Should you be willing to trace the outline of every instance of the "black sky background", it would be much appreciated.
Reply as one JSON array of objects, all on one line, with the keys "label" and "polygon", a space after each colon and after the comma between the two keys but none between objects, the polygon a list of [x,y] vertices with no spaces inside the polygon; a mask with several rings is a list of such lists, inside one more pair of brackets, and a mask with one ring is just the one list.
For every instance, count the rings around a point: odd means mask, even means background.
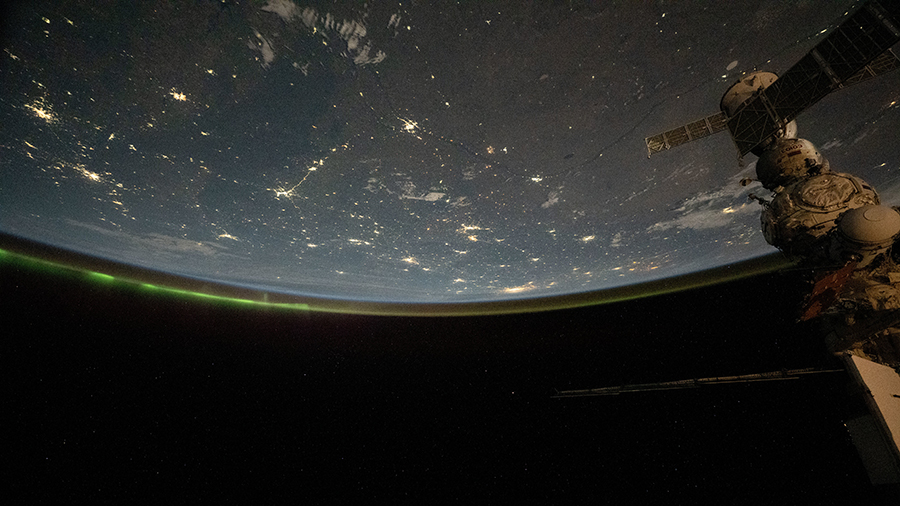
[{"label": "black sky background", "polygon": [[11,491],[40,503],[81,498],[256,502],[336,502],[409,499],[439,503],[508,500],[524,503],[669,503],[673,502],[862,504],[877,500],[842,423],[856,408],[842,372],[799,380],[584,399],[551,399],[554,390],[839,365],[826,354],[816,326],[795,324],[800,279],[795,273],[774,274],[678,293],[601,306],[508,316],[427,318],[358,316],[260,309],[143,292],[118,283],[89,283],[84,276],[42,272],[7,262],[1,264],[6,456],[15,470],[6,476]]}]

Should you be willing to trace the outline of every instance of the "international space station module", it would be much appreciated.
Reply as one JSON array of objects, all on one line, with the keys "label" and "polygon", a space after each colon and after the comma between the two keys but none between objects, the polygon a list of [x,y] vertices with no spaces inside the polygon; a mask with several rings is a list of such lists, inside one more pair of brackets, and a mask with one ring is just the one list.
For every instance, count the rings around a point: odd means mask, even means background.
[{"label": "international space station module", "polygon": [[748,73],[726,90],[720,101],[720,112],[646,139],[648,154],[652,155],[720,131],[728,130],[741,158],[750,153],[757,155],[756,179],[771,195],[750,197],[762,204],[761,229],[766,241],[803,265],[820,274],[803,312],[803,320],[815,317],[834,306],[836,311],[883,310],[897,311],[896,322],[900,326],[900,251],[891,251],[900,236],[900,208],[883,204],[875,188],[854,174],[835,171],[811,141],[798,137],[797,117],[828,94],[900,68],[900,62],[890,48],[900,40],[900,1],[869,0],[781,76],[763,71]]}]

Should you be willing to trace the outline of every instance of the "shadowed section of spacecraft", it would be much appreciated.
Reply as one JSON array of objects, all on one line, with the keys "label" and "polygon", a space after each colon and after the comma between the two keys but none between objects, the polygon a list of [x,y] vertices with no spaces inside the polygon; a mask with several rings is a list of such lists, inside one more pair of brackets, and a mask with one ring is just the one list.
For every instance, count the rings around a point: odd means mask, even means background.
[{"label": "shadowed section of spacecraft", "polygon": [[[742,79],[726,92],[721,105],[722,112],[646,138],[648,156],[724,130],[728,129],[741,157],[764,146],[774,137],[794,135],[786,131],[797,116],[829,93],[867,80],[900,67],[900,61],[890,48],[900,40],[900,3],[871,0],[864,5],[779,78],[771,79],[769,73],[754,73]],[[735,88],[746,88],[735,93]]]},{"label": "shadowed section of spacecraft", "polygon": [[806,321],[818,316],[825,310],[829,308],[836,302],[846,283],[851,276],[857,265],[858,261],[850,261],[844,267],[833,272],[828,273],[820,278],[814,285],[812,292],[809,294],[801,312],[800,321]]}]

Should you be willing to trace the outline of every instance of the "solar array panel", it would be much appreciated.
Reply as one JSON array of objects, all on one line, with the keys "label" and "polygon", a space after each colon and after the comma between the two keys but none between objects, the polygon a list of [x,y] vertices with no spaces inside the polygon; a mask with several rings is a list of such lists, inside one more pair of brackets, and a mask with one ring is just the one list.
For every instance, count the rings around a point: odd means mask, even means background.
[{"label": "solar array panel", "polygon": [[727,118],[724,112],[715,114],[665,132],[645,139],[648,149],[648,156],[677,146],[727,129]]},{"label": "solar array panel", "polygon": [[900,2],[893,0],[870,0],[829,35],[796,64],[728,119],[728,127],[741,156],[745,155],[799,115],[803,111],[832,91],[855,79],[872,62],[900,40]]},{"label": "solar array panel", "polygon": [[864,81],[900,67],[900,59],[889,49],[900,40],[900,0],[870,0],[838,27],[804,57],[768,87],[749,100],[731,117],[718,113],[645,139],[649,156],[726,129],[730,131],[741,157],[775,135],[802,112],[832,91]]},{"label": "solar array panel", "polygon": [[900,61],[892,51],[888,50],[877,57],[856,74],[847,79],[842,84],[842,88],[865,81],[890,71],[900,68]]}]

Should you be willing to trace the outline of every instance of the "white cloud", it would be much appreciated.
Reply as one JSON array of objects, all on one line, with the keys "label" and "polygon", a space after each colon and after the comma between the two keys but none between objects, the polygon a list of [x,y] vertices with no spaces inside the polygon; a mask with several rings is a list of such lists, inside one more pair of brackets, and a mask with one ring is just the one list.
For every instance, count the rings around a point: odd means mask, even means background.
[{"label": "white cloud", "polygon": [[737,217],[760,212],[759,205],[748,200],[748,195],[751,189],[760,189],[757,183],[753,188],[741,187],[737,180],[753,168],[748,167],[734,178],[724,187],[714,191],[701,194],[686,200],[673,212],[680,213],[677,217],[650,225],[647,229],[648,232],[657,232],[672,229],[682,229],[705,230],[730,226],[734,223]]},{"label": "white cloud", "polygon": [[[388,56],[383,51],[374,49],[371,42],[366,42],[367,28],[361,21],[353,20],[339,20],[330,13],[320,14],[315,8],[307,7],[302,9],[289,0],[271,0],[261,8],[262,11],[274,13],[288,24],[298,17],[307,28],[319,30],[323,32],[328,31],[336,32],[347,44],[346,56],[352,59],[356,65],[376,64],[384,60]],[[264,60],[268,63],[272,60],[266,59],[266,47],[271,52],[271,47],[257,32],[257,37],[263,40],[263,44],[259,48],[263,53]],[[399,18],[393,15],[389,23],[399,23]],[[274,60],[274,52],[271,56]]]},{"label": "white cloud", "polygon": [[559,200],[559,196],[558,192],[553,191],[548,193],[548,200],[541,205],[542,208],[548,208],[556,204]]},{"label": "white cloud", "polygon": [[[65,220],[69,225],[81,227],[117,240],[134,248],[153,254],[197,254],[205,256],[221,255],[230,248],[210,241],[198,241],[157,233],[130,233],[120,229],[112,229],[74,220]],[[229,254],[225,255],[237,258],[244,258]]]},{"label": "white cloud", "polygon": [[622,245],[622,232],[617,232],[613,237],[610,244],[611,247],[621,247]]},{"label": "white cloud", "polygon": [[896,205],[900,205],[900,182],[895,182],[892,184],[878,189],[879,196],[883,204],[894,206]]},{"label": "white cloud", "polygon": [[358,65],[374,64],[379,63],[385,59],[386,55],[383,51],[379,50],[372,55],[370,55],[371,49],[371,43],[367,43],[353,58],[354,62]]},{"label": "white cloud", "polygon": [[254,43],[252,40],[247,43],[249,48],[260,52],[263,59],[263,67],[268,68],[275,58],[274,50],[268,40],[264,38],[260,32],[254,30],[254,34],[258,40]]},{"label": "white cloud", "polygon": [[665,231],[673,228],[682,229],[704,230],[730,226],[737,216],[759,212],[759,206],[754,203],[745,203],[738,206],[730,206],[723,208],[710,208],[687,211],[677,218],[657,223],[648,227],[647,232]]},{"label": "white cloud", "polygon": [[820,147],[821,151],[825,151],[835,147],[839,147],[843,145],[843,142],[837,139],[833,139],[833,140],[827,142]]},{"label": "white cloud", "polygon": [[289,0],[269,0],[268,4],[262,7],[261,10],[274,13],[281,17],[286,22],[290,22],[292,19],[300,14],[299,7]]}]

